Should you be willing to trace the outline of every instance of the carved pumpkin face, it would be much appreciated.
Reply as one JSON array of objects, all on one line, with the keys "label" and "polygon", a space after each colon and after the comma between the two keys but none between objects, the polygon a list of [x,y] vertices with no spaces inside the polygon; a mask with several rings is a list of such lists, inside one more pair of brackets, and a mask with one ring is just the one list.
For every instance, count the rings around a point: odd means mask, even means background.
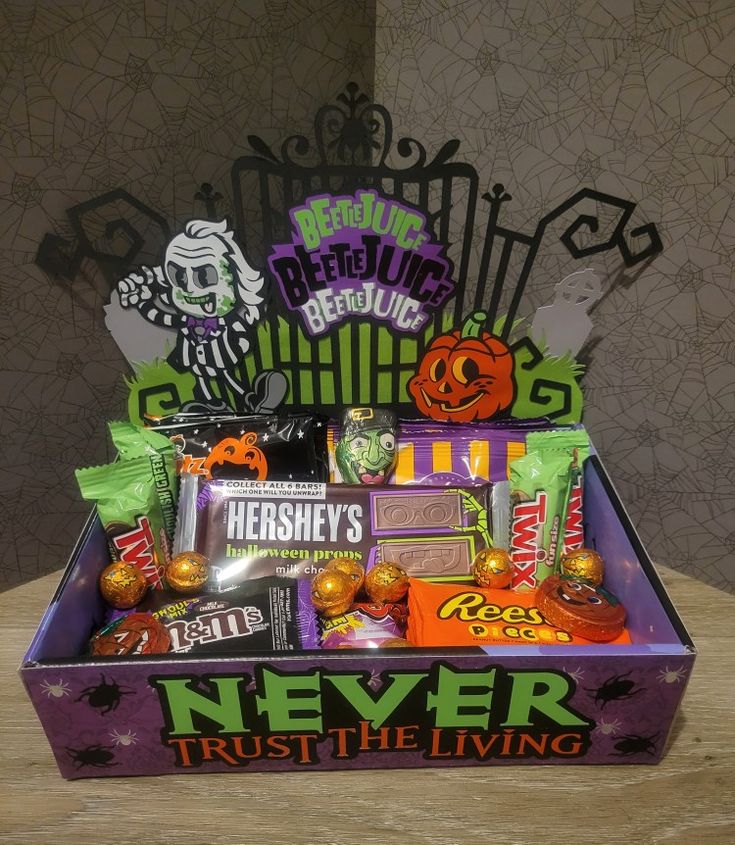
[{"label": "carved pumpkin face", "polygon": [[170,635],[165,625],[146,613],[133,613],[112,622],[95,635],[91,642],[91,651],[92,655],[117,656],[137,654],[162,654],[169,650],[171,642]]},{"label": "carved pumpkin face", "polygon": [[418,373],[409,381],[408,388],[420,412],[429,418],[440,421],[467,422],[491,418],[511,405],[515,394],[513,353],[503,341],[485,331],[476,337],[465,337],[458,330],[433,340],[420,363]]},{"label": "carved pumpkin face", "polygon": [[558,585],[553,591],[556,600],[573,609],[574,615],[584,620],[602,623],[615,623],[623,624],[625,617],[625,610],[615,597],[602,588],[595,587],[587,582],[566,576],[558,576]]},{"label": "carved pumpkin face", "polygon": [[254,445],[257,440],[257,434],[250,432],[239,438],[223,438],[211,451],[203,465],[208,477],[212,477],[212,468],[229,464],[244,466],[252,470],[254,479],[263,480],[267,477],[268,467],[267,460],[264,453]]}]

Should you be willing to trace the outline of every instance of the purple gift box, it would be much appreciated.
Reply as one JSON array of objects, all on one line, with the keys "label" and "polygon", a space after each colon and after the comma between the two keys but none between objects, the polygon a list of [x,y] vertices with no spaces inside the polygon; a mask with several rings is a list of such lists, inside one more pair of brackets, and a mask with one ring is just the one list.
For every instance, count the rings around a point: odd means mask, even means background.
[{"label": "purple gift box", "polygon": [[657,763],[661,758],[695,659],[695,650],[601,464],[595,456],[586,462],[585,539],[609,562],[605,585],[626,605],[632,645],[480,647],[472,648],[286,652],[232,656],[178,654],[129,659],[80,657],[92,632],[102,624],[105,612],[97,587],[97,575],[108,554],[99,520],[90,517],[19,671],[46,733],[62,775],[67,778],[216,771],[418,767],[528,763]]}]

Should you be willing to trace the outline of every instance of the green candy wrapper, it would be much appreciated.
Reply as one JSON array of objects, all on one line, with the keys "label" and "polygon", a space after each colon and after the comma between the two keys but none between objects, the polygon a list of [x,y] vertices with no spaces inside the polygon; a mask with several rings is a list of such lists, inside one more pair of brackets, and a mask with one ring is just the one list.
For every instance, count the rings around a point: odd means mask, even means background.
[{"label": "green candy wrapper", "polygon": [[168,541],[151,461],[148,455],[107,465],[78,469],[76,476],[83,498],[96,503],[98,514],[105,530],[112,559],[132,563],[142,571],[150,585],[156,589],[162,589],[164,570],[169,558]]},{"label": "green candy wrapper", "polygon": [[510,464],[511,525],[510,552],[514,568],[511,588],[515,590],[535,589],[544,579],[555,573],[560,557],[564,523],[570,487],[572,458],[564,452],[529,453]]},{"label": "green candy wrapper", "polygon": [[175,458],[175,446],[169,438],[155,431],[137,426],[131,423],[114,421],[109,423],[109,429],[112,441],[124,461],[138,457],[147,456],[150,462],[157,493],[159,499],[168,540],[172,542],[175,530],[178,477],[176,473]]},{"label": "green candy wrapper", "polygon": [[560,451],[569,455],[572,460],[570,493],[564,523],[564,530],[562,554],[584,547],[583,505],[584,461],[590,456],[590,442],[587,432],[580,429],[575,430],[560,430],[528,433],[526,441],[527,451],[544,453]]}]

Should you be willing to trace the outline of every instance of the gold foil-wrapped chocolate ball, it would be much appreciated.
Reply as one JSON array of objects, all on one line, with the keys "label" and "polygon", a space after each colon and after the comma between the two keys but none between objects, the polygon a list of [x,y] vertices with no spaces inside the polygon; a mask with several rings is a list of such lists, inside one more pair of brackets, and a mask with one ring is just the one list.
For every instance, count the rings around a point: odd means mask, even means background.
[{"label": "gold foil-wrapped chocolate ball", "polygon": [[209,566],[207,558],[196,552],[181,552],[171,559],[165,570],[165,578],[168,585],[173,591],[186,595],[199,592],[206,584],[209,572]]},{"label": "gold foil-wrapped chocolate ball", "polygon": [[488,548],[479,552],[473,562],[471,569],[475,582],[481,587],[496,588],[509,588],[512,578],[513,568],[511,557],[506,550],[498,548]]},{"label": "gold foil-wrapped chocolate ball", "polygon": [[355,589],[355,595],[362,587],[364,582],[365,574],[364,568],[360,563],[345,557],[335,557],[327,563],[325,569],[335,569],[343,572],[351,578]]},{"label": "gold foil-wrapped chocolate ball", "polygon": [[382,641],[379,645],[379,648],[383,649],[386,648],[399,648],[412,647],[412,645],[409,641],[404,638],[397,637],[393,637]]},{"label": "gold foil-wrapped chocolate ball", "polygon": [[133,564],[121,561],[115,561],[106,567],[102,572],[99,579],[99,585],[102,596],[108,604],[117,609],[128,609],[134,607],[142,598],[146,591],[148,585],[145,577],[141,570]]},{"label": "gold foil-wrapped chocolate ball", "polygon": [[311,584],[311,600],[316,610],[324,616],[333,617],[346,613],[354,601],[355,593],[354,585],[351,577],[341,570],[332,568],[323,570],[314,577]]},{"label": "gold foil-wrapped chocolate ball", "polygon": [[581,548],[572,551],[562,556],[560,566],[562,574],[574,576],[584,580],[596,587],[602,585],[604,574],[604,562],[601,556],[593,549]]},{"label": "gold foil-wrapped chocolate ball", "polygon": [[375,565],[365,576],[364,588],[371,601],[384,603],[400,601],[407,594],[409,583],[409,577],[403,569],[392,563],[383,562]]}]

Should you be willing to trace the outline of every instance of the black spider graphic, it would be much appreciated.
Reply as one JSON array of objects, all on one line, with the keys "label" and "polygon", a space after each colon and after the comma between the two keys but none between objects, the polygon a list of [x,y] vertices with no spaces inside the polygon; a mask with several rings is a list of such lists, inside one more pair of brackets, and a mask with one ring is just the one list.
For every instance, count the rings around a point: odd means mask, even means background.
[{"label": "black spider graphic", "polygon": [[644,691],[642,688],[634,689],[635,683],[630,680],[625,680],[631,673],[630,671],[621,675],[613,676],[607,679],[599,688],[595,689],[585,688],[586,691],[594,693],[594,702],[602,702],[601,711],[608,702],[630,698],[637,694]]},{"label": "black spider graphic", "polygon": [[654,757],[655,743],[659,734],[648,737],[644,737],[637,735],[627,735],[623,737],[613,746],[619,752],[610,756],[618,756],[625,757],[640,753],[646,753]]},{"label": "black spider graphic", "polygon": [[89,766],[101,768],[115,766],[120,764],[111,762],[114,758],[112,751],[112,747],[95,744],[79,750],[66,747],[68,753],[77,764],[76,768],[79,769],[84,766]]},{"label": "black spider graphic", "polygon": [[79,701],[86,698],[91,707],[100,709],[100,714],[103,715],[118,707],[123,695],[130,694],[135,694],[135,690],[128,689],[120,686],[113,680],[108,683],[103,673],[101,673],[102,683],[96,686],[91,686],[84,689],[76,701]]}]

